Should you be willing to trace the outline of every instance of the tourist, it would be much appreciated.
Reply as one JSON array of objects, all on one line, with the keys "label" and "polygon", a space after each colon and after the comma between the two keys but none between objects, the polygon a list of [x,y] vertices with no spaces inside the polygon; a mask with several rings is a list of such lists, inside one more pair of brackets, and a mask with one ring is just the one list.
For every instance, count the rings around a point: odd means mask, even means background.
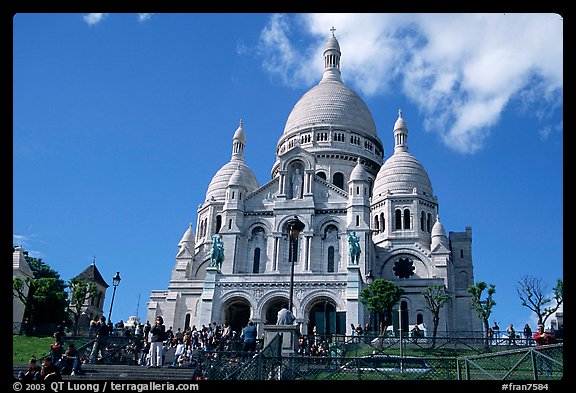
[{"label": "tourist", "polygon": [[532,345],[532,338],[533,334],[529,324],[525,324],[525,326],[523,332],[526,343],[526,345]]},{"label": "tourist", "polygon": [[287,304],[283,304],[281,310],[278,312],[277,317],[277,321],[276,325],[292,325],[295,319],[294,315],[292,313],[288,308]]},{"label": "tourist", "polygon": [[242,337],[244,342],[243,345],[243,359],[249,358],[254,351],[255,353],[256,346],[256,342],[257,330],[252,321],[249,321],[248,325],[242,329]]},{"label": "tourist", "polygon": [[165,327],[163,324],[163,320],[162,316],[157,316],[155,322],[154,326],[152,326],[150,332],[151,336],[150,357],[150,368],[157,368],[162,366],[163,352],[164,343],[165,337]]},{"label": "tourist", "polygon": [[[537,329],[537,333],[534,333],[533,337],[537,347],[542,346],[549,345],[555,343],[555,336],[550,333],[546,332],[543,324],[538,324]],[[552,363],[549,357],[547,357],[551,355],[549,354],[544,355],[537,352],[537,367],[539,372],[542,373],[542,367],[543,357],[547,367],[546,375],[550,376],[552,373]]]}]

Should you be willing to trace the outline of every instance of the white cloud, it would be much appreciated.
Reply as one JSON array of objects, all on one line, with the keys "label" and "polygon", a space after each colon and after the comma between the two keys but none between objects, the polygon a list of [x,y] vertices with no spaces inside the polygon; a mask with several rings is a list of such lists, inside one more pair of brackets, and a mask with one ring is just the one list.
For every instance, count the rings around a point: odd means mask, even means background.
[{"label": "white cloud", "polygon": [[108,14],[104,13],[89,13],[83,17],[84,21],[89,25],[93,25],[97,24],[103,20]]},{"label": "white cloud", "polygon": [[[285,15],[274,15],[262,34],[261,40],[267,55],[264,66],[268,72],[279,75],[286,84],[308,85],[319,80],[322,67],[321,53],[330,28],[335,25],[342,52],[341,68],[343,81],[363,95],[403,94],[418,107],[424,117],[425,130],[438,132],[446,145],[462,153],[473,153],[482,147],[492,128],[499,120],[510,101],[516,99],[523,100],[537,116],[546,115],[546,111],[539,113],[538,108],[552,109],[561,105],[563,85],[563,23],[560,16],[555,14],[304,14],[295,19]],[[314,43],[308,48],[296,49],[292,41],[296,30],[301,34],[308,34]],[[298,29],[291,29],[292,25],[298,25]]]}]

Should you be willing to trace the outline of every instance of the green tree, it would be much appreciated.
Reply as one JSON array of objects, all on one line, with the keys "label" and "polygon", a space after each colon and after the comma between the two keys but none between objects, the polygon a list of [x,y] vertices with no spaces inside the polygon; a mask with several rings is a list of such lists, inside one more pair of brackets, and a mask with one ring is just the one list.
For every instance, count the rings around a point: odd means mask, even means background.
[{"label": "green tree", "polygon": [[425,288],[422,294],[427,304],[427,307],[431,312],[433,316],[433,330],[432,347],[435,347],[437,332],[439,324],[440,318],[440,311],[450,300],[452,296],[446,292],[444,285],[432,285]]},{"label": "green tree", "polygon": [[393,308],[398,302],[404,292],[402,288],[395,285],[390,281],[382,279],[377,279],[361,291],[360,296],[360,300],[369,311],[379,315],[380,326],[380,335],[384,335],[390,322],[389,316],[390,316]]},{"label": "green tree", "polygon": [[78,335],[78,324],[84,307],[89,305],[93,299],[97,297],[97,288],[95,283],[85,278],[74,278],[70,280],[68,285],[70,289],[70,297],[68,307],[68,311],[73,317],[73,329],[74,335]]},{"label": "green tree", "polygon": [[[39,258],[31,258],[26,251],[24,255],[33,273],[33,278],[27,278],[23,280],[20,278],[13,278],[13,296],[17,297],[23,302],[26,307],[24,317],[28,320],[29,324],[27,333],[33,332],[34,327],[40,324],[61,324],[68,319],[66,311],[67,301],[66,285],[57,272]],[[24,286],[29,286],[28,296],[24,296]]]},{"label": "green tree", "polygon": [[[534,312],[538,318],[538,324],[545,324],[546,320],[559,309],[560,306],[563,302],[563,280],[558,279],[556,285],[553,290],[552,298],[546,294],[548,292],[548,288],[543,282],[541,278],[532,276],[525,276],[518,282],[519,286],[517,292],[521,301],[521,304]],[[549,308],[546,305],[550,304],[554,300],[556,304]]]},{"label": "green tree", "polygon": [[[482,281],[480,281],[473,285],[468,285],[467,291],[472,294],[471,303],[472,307],[476,310],[479,319],[483,320],[484,329],[486,337],[486,346],[488,343],[489,318],[491,314],[491,310],[496,304],[492,297],[495,292],[495,285],[491,284],[489,285]],[[482,292],[487,289],[487,294],[486,299],[482,300]]]}]

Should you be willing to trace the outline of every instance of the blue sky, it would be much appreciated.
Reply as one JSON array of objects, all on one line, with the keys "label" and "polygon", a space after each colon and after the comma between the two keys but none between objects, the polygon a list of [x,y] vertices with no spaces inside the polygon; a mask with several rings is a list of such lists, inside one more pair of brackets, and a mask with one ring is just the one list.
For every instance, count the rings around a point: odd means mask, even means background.
[{"label": "blue sky", "polygon": [[[538,275],[550,289],[563,274],[563,20],[556,14],[76,14],[17,14],[13,21],[13,242],[46,262],[67,281],[94,261],[109,284],[117,270],[123,278],[116,294],[112,319],[116,321],[137,313],[144,320],[150,290],[167,289],[179,241],[191,222],[196,231],[197,207],[202,202],[213,174],[230,159],[232,136],[242,118],[247,137],[245,158],[261,185],[269,181],[277,144],[292,106],[321,79],[323,46],[333,25],[342,50],[341,67],[343,81],[363,98],[374,117],[387,159],[393,153],[393,126],[401,107],[409,129],[409,150],[426,168],[439,201],[440,218],[447,231],[462,231],[472,226],[475,280],[496,284],[494,318],[502,327],[512,323],[518,328],[533,321],[530,310],[521,306],[515,288],[523,275]],[[104,307],[107,316],[111,297],[110,290]]]}]

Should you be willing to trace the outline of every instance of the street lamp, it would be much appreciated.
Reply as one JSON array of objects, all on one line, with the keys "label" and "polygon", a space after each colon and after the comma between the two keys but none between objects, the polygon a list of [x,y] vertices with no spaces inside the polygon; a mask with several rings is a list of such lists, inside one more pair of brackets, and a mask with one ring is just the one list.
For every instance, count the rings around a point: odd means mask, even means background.
[{"label": "street lamp", "polygon": [[304,224],[299,221],[296,215],[295,215],[293,220],[290,221],[289,232],[289,260],[291,263],[290,290],[289,301],[289,310],[293,312],[293,299],[294,277],[294,272],[297,255],[295,246],[300,232],[303,228]]},{"label": "street lamp", "polygon": [[372,272],[370,269],[368,273],[366,276],[366,281],[368,285],[372,284],[374,280],[374,275],[373,277]]},{"label": "street lamp", "polygon": [[108,318],[108,321],[110,324],[111,320],[111,315],[117,286],[118,286],[121,280],[121,278],[119,272],[117,272],[115,276],[113,278],[113,294],[110,307]]},{"label": "street lamp", "polygon": [[[374,282],[374,277],[372,273],[372,270],[369,270],[368,274],[366,276],[366,282],[369,286],[370,285]],[[374,312],[371,312],[368,318],[369,318],[369,323],[371,331],[372,330],[374,329],[374,320],[375,320],[374,316]],[[368,333],[369,332],[365,333],[368,334]]]}]

